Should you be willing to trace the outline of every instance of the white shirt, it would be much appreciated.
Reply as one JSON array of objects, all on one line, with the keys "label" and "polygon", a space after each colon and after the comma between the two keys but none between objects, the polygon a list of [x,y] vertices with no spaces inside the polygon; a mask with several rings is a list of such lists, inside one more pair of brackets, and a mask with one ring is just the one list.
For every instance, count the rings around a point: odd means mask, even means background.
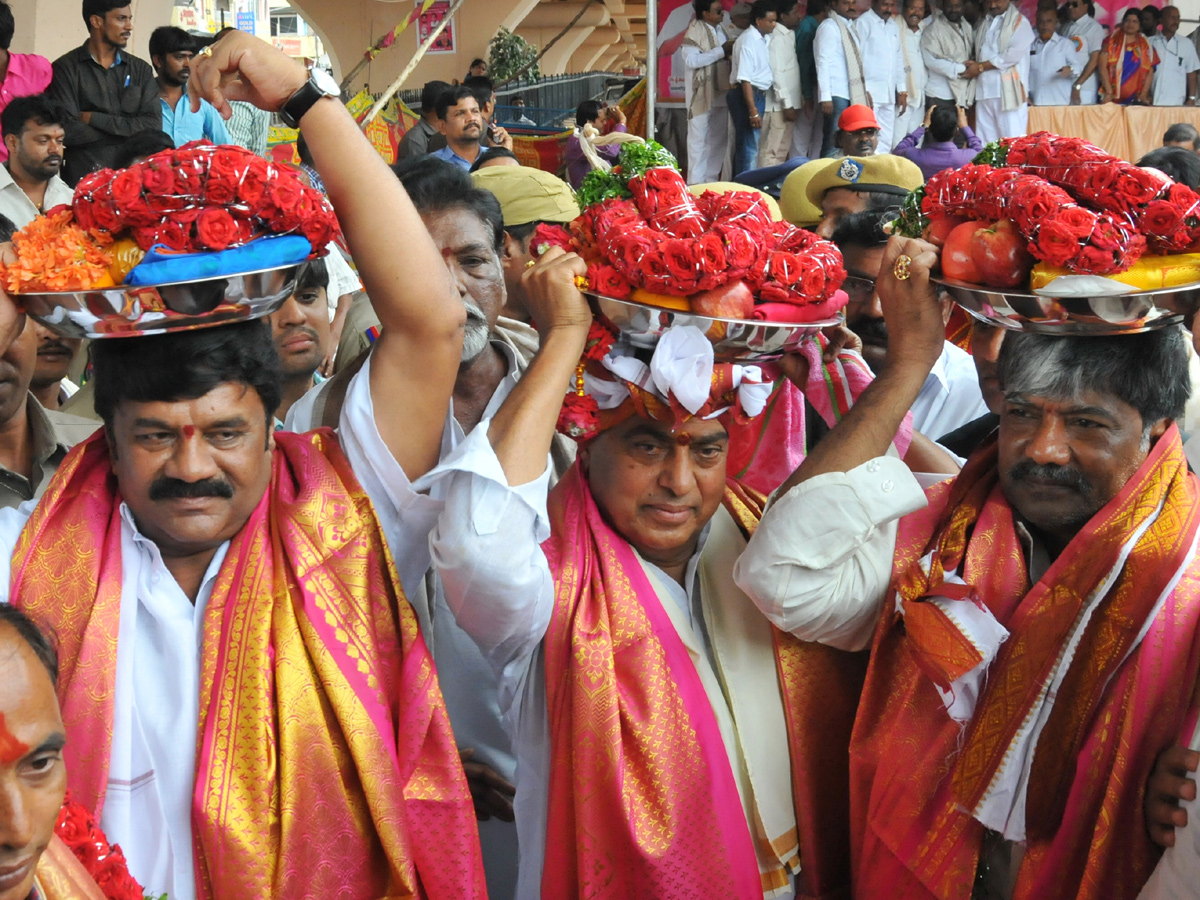
[{"label": "white shirt", "polygon": [[1154,70],[1153,82],[1153,104],[1157,106],[1182,106],[1187,98],[1187,75],[1200,70],[1200,59],[1192,42],[1177,33],[1169,40],[1160,33],[1150,38],[1150,44],[1157,51],[1160,63]]},{"label": "white shirt", "polygon": [[326,292],[331,321],[340,297],[346,294],[352,294],[362,288],[362,283],[347,261],[343,253],[334,241],[327,245],[327,253],[325,259],[329,280]]},{"label": "white shirt", "polygon": [[47,183],[41,211],[13,179],[6,164],[0,166],[0,213],[12,221],[19,230],[44,212],[58,205],[72,203],[74,191],[56,174]]},{"label": "white shirt", "polygon": [[[112,752],[108,788],[100,822],[110,841],[122,846],[132,873],[150,895],[168,894],[172,900],[192,900],[195,896],[191,823],[203,616],[217,574],[229,545],[221,545],[209,566],[194,604],[187,598],[163,562],[157,546],[139,533],[127,506],[121,504],[122,596],[117,651]],[[368,361],[350,383],[337,432],[343,449],[377,514],[407,593],[429,567],[427,536],[437,516],[429,514],[429,499],[416,493],[380,436],[374,421]],[[8,602],[12,550],[36,503],[32,500],[15,509],[0,509],[0,602]]]},{"label": "white shirt", "polygon": [[[1081,51],[1077,52],[1074,42],[1070,39],[1054,33],[1048,42],[1037,38],[1032,45],[1028,88],[1031,104],[1040,106],[1069,105],[1074,81],[1082,73],[1087,61],[1087,55]],[[1071,73],[1065,77],[1059,73],[1064,66],[1071,67]]]},{"label": "white shirt", "polygon": [[1028,20],[1022,15],[1009,43],[1007,52],[1001,54],[999,42],[1004,16],[998,15],[986,19],[984,35],[980,48],[980,62],[990,62],[995,68],[984,72],[978,77],[977,99],[1001,99],[1001,76],[1003,71],[1016,66],[1023,85],[1029,85],[1030,50],[1034,39],[1034,32]]},{"label": "white shirt", "polygon": [[[924,101],[928,79],[928,75],[921,48],[921,39],[926,24],[921,23],[915,33],[905,22],[901,22],[900,32],[901,38],[907,51],[907,58],[911,73],[915,94],[911,92],[907,100],[910,107],[918,106]],[[906,90],[908,81],[902,66],[899,90]]]},{"label": "white shirt", "polygon": [[[924,39],[924,32],[922,38],[922,56],[927,72],[926,96],[930,97],[949,100],[955,97],[950,85],[951,81],[959,79],[965,70],[965,63],[936,55],[929,49],[930,41]],[[968,47],[972,47],[972,32],[969,25],[962,19],[956,24],[944,19],[938,21],[937,27],[939,31],[943,28],[956,29],[964,35]]]},{"label": "white shirt", "polygon": [[983,415],[988,411],[979,387],[977,371],[969,354],[949,342],[944,342],[943,351],[932,369],[911,409],[914,429],[934,440]]},{"label": "white shirt", "polygon": [[[1060,33],[1067,38],[1078,38],[1083,42],[1084,66],[1092,54],[1100,51],[1107,34],[1103,26],[1092,16],[1085,14],[1075,21],[1069,22],[1060,28]],[[1090,96],[1094,97],[1099,89],[1098,63],[1097,68],[1081,85],[1081,94],[1085,100]]]},{"label": "white shirt", "polygon": [[795,33],[781,24],[777,24],[768,39],[768,54],[772,75],[772,89],[767,92],[765,109],[769,112],[800,108],[802,104],[800,85],[800,73],[796,51]]},{"label": "white shirt", "polygon": [[773,78],[767,48],[767,38],[753,25],[741,34],[735,43],[732,54],[731,84],[735,85],[740,82],[748,82],[757,89],[765,91],[772,87]]},{"label": "white shirt", "polygon": [[865,87],[876,107],[894,105],[897,93],[906,91],[902,53],[900,46],[901,35],[897,17],[892,16],[885,20],[872,9],[868,9],[860,15],[854,24],[862,53]]},{"label": "white shirt", "polygon": [[[485,434],[491,421],[485,420],[474,430],[452,458],[434,472],[450,479],[445,509],[429,541],[434,563],[445,583],[446,597],[461,626],[477,640],[485,657],[500,671],[500,704],[516,747],[517,770],[515,807],[522,861],[516,897],[539,897],[544,857],[549,790],[550,744],[542,639],[549,625],[554,608],[554,580],[540,545],[551,533],[545,505],[546,475],[527,485],[511,488]],[[707,526],[685,572],[686,590],[664,573],[657,580],[689,619],[693,637],[712,659],[712,647],[703,623],[696,566],[708,532]]]},{"label": "white shirt", "polygon": [[[715,27],[700,19],[702,26],[715,34],[716,47],[709,51],[702,51],[692,45],[687,44],[681,45],[681,52],[685,70],[684,82],[686,107],[690,110],[693,96],[693,79],[692,74],[696,69],[700,69],[719,61],[724,58],[724,45],[727,39],[723,30],[720,26]],[[714,91],[714,106],[726,104],[725,98],[718,92]]]},{"label": "white shirt", "polygon": [[[849,100],[850,95],[848,66],[843,47],[840,27],[831,14],[818,25],[814,38],[814,54],[818,84],[818,102],[829,102],[835,97]],[[851,38],[857,42],[853,22],[848,22]]]}]

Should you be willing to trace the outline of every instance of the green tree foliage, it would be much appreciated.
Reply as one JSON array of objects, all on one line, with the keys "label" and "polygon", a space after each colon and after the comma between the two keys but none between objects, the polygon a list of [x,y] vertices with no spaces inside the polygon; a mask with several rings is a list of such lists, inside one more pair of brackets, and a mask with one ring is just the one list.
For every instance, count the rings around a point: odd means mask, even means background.
[{"label": "green tree foliage", "polygon": [[518,35],[505,28],[500,28],[489,44],[489,75],[497,84],[507,81],[520,73],[523,78],[539,78],[541,73],[535,64],[527,71],[521,71],[539,55],[537,48]]}]

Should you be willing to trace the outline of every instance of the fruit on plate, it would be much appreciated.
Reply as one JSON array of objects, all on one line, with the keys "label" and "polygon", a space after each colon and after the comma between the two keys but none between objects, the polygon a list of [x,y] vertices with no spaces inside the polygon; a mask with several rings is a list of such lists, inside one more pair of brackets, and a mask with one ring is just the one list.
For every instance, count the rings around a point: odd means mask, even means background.
[{"label": "fruit on plate", "polygon": [[692,309],[689,298],[656,293],[640,288],[635,288],[630,295],[631,301],[675,311],[688,312]]},{"label": "fruit on plate", "polygon": [[1009,219],[1001,219],[991,225],[976,230],[970,239],[971,256],[981,281],[985,285],[998,288],[1015,288],[1026,284],[1035,261],[1026,248],[1026,242],[1013,221]]},{"label": "fruit on plate", "polygon": [[689,298],[691,309],[694,313],[713,318],[748,319],[752,318],[755,304],[753,294],[748,286],[740,279],[713,289],[695,294]]},{"label": "fruit on plate", "polygon": [[936,215],[931,217],[924,233],[923,238],[930,243],[939,248],[943,247],[948,236],[953,229],[970,221],[964,217],[945,215]]},{"label": "fruit on plate", "polygon": [[945,239],[940,258],[943,275],[948,279],[974,284],[981,283],[980,274],[975,264],[972,252],[972,245],[975,232],[986,226],[984,222],[970,221],[954,227],[950,230]]},{"label": "fruit on plate", "polygon": [[[1188,253],[1162,256],[1142,256],[1126,271],[1106,276],[1113,280],[1136,287],[1140,290],[1151,290],[1182,286],[1200,281],[1200,253]],[[1030,287],[1034,290],[1044,287],[1059,276],[1073,274],[1064,267],[1053,267],[1039,262],[1034,266],[1030,278]]]}]

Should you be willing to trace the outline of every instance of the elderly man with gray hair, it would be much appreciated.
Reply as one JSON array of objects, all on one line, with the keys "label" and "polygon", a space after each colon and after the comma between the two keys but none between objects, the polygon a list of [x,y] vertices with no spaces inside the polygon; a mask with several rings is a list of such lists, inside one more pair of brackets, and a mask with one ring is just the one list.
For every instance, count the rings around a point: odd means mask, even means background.
[{"label": "elderly man with gray hair", "polygon": [[1189,471],[1176,421],[1189,395],[1186,341],[1179,325],[1135,335],[1080,337],[1009,333],[999,351],[998,376],[1003,398],[998,431],[972,454],[958,477],[925,490],[890,451],[892,436],[942,350],[941,310],[929,276],[937,254],[924,242],[892,238],[883,261],[878,293],[892,332],[886,367],[777,493],[734,570],[735,580],[773,624],[801,640],[872,653],[850,746],[851,849],[859,897],[1014,897],[1133,898],[1159,860],[1141,813],[1150,767],[1188,719],[1199,660],[1193,650],[1200,632],[1200,481]]}]

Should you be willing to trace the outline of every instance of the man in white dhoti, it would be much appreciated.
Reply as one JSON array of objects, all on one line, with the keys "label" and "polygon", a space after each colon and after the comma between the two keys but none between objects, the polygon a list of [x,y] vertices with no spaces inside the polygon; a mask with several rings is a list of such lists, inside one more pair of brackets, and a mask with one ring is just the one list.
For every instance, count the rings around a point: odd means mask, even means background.
[{"label": "man in white dhoti", "polygon": [[1037,37],[1032,46],[1029,87],[1030,103],[1041,106],[1070,105],[1075,81],[1081,74],[1087,63],[1088,55],[1079,49],[1073,40],[1056,33],[1057,15],[1053,9],[1040,9],[1037,14]]},{"label": "man in white dhoti", "polygon": [[824,136],[821,150],[822,156],[834,149],[834,137],[841,114],[851,105],[871,105],[864,83],[863,55],[854,24],[859,15],[854,0],[834,0],[828,10],[826,19],[818,26],[814,40],[814,51],[818,88],[817,95],[824,121]]},{"label": "man in white dhoti", "polygon": [[872,7],[861,15],[855,23],[863,58],[869,62],[864,66],[865,86],[880,127],[879,152],[888,152],[895,143],[894,137],[896,118],[906,112],[908,99],[901,45],[900,25],[896,16],[897,0],[873,0]]},{"label": "man in white dhoti", "polygon": [[706,183],[719,179],[728,144],[729,119],[726,94],[730,86],[730,67],[729,58],[732,46],[722,27],[723,10],[720,0],[694,0],[696,18],[688,27],[681,49],[685,68],[685,98],[688,121],[687,151],[689,184]]},{"label": "man in white dhoti", "polygon": [[928,75],[922,54],[921,45],[928,8],[927,0],[904,0],[900,25],[901,45],[904,82],[907,93],[907,111],[897,118],[893,146],[904,136],[916,129],[924,120],[926,90]]},{"label": "man in white dhoti", "polygon": [[1020,136],[1026,134],[1028,118],[1027,86],[1029,77],[1030,51],[1035,36],[1030,23],[1009,0],[987,0],[986,8],[988,15],[975,31],[975,55],[981,71],[977,78],[976,103],[976,131],[985,144],[1006,137]]}]

